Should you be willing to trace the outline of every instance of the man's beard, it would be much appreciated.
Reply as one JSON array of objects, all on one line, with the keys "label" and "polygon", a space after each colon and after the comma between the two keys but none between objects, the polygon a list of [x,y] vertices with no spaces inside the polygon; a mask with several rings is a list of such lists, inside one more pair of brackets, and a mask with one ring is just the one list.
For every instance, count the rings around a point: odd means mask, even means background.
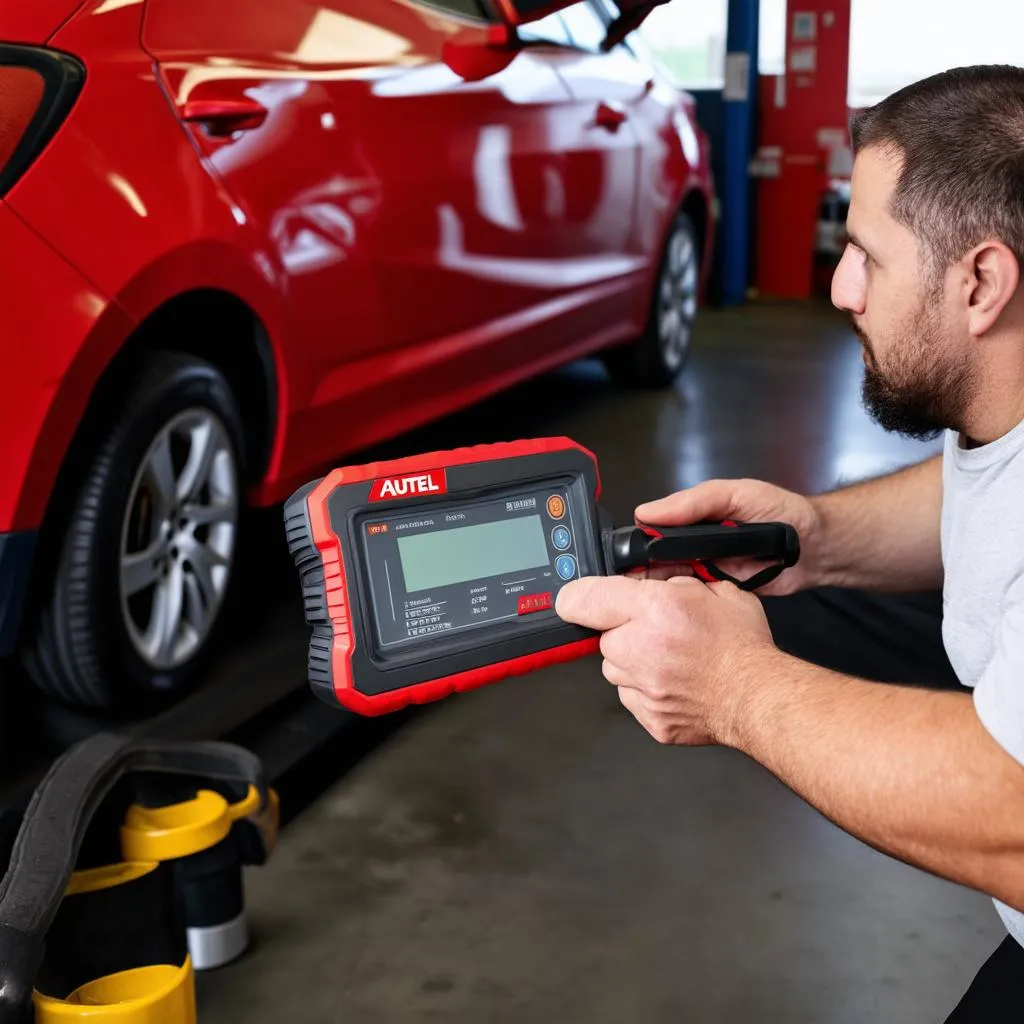
[{"label": "man's beard", "polygon": [[907,320],[889,349],[884,368],[878,364],[869,336],[854,322],[853,329],[863,343],[868,355],[862,389],[862,399],[867,412],[883,429],[920,440],[931,440],[944,429],[963,431],[965,411],[974,392],[975,376],[966,354],[952,355],[944,343],[938,318],[923,302],[918,315]]}]

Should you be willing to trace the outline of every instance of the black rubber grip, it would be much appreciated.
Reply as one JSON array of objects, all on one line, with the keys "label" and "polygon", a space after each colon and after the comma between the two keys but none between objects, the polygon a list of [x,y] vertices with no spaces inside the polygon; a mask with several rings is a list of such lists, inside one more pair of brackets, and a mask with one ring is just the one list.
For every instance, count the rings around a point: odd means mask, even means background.
[{"label": "black rubber grip", "polygon": [[798,534],[793,527],[784,523],[730,524],[700,524],[671,528],[636,526],[616,530],[613,535],[612,548],[615,572],[622,572],[655,564],[681,564],[697,562],[712,562],[723,559],[741,557],[777,562],[785,568],[797,563],[800,551]]},{"label": "black rubber grip", "polygon": [[323,562],[313,540],[307,502],[308,496],[321,481],[316,480],[299,489],[289,498],[284,507],[285,530],[289,549],[299,573],[303,599],[305,620],[311,629],[307,658],[308,679],[315,691],[322,689],[332,704],[334,691],[331,670],[331,656],[333,644],[333,627],[328,614]]}]

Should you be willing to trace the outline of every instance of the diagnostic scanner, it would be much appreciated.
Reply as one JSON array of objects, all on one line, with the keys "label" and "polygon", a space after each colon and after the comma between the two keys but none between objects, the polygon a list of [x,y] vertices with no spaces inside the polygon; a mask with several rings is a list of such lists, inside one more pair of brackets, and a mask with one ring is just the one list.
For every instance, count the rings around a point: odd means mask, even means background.
[{"label": "diagnostic scanner", "polygon": [[732,579],[714,563],[733,556],[765,561],[767,566],[747,581],[731,580],[746,590],[763,586],[800,557],[797,533],[789,524],[710,523],[670,529],[638,525],[615,529],[599,504],[601,488],[596,456],[568,438],[546,438],[473,447],[337,469],[297,491],[285,504],[286,535],[301,578],[307,624],[311,627],[307,673],[314,691],[325,701],[365,715],[378,715],[596,652],[599,635],[561,620],[553,610],[558,591],[582,576],[617,574],[662,563],[688,565],[705,581]]}]

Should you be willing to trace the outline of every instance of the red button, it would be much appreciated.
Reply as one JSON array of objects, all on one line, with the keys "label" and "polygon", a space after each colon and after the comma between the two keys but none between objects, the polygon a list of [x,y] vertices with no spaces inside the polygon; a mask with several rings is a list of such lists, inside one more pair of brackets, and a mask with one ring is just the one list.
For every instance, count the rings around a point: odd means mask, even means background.
[{"label": "red button", "polygon": [[518,614],[523,615],[545,610],[550,610],[553,606],[552,592],[520,596],[518,600]]}]

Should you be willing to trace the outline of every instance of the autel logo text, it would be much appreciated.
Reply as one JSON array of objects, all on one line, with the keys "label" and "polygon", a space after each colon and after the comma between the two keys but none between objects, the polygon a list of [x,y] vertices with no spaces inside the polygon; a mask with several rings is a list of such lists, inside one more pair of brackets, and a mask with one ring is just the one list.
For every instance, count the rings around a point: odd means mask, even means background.
[{"label": "autel logo text", "polygon": [[424,473],[407,475],[398,477],[382,478],[375,480],[369,496],[370,501],[392,500],[404,497],[410,497],[447,492],[446,475],[444,470],[434,470]]}]

